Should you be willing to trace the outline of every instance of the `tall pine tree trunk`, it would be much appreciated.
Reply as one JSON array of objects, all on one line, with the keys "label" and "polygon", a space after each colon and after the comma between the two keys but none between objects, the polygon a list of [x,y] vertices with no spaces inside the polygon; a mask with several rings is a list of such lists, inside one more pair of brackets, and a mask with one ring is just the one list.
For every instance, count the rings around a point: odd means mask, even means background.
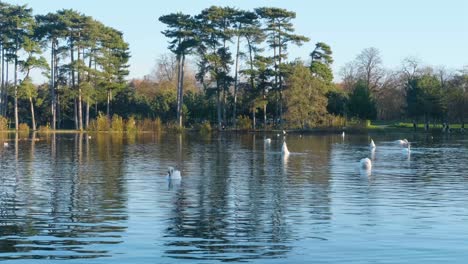
[{"label": "tall pine tree trunk", "polygon": [[[5,83],[5,91],[8,91],[9,85],[9,64],[7,60],[6,62],[6,70]],[[8,93],[5,94],[5,99],[4,101],[5,105],[4,114],[6,117],[8,110]]]},{"label": "tall pine tree trunk", "polygon": [[218,81],[217,82],[217,114],[218,126],[218,130],[220,130],[222,129],[222,125],[221,108],[221,101],[220,94],[221,92]]},{"label": "tall pine tree trunk", "polygon": [[56,128],[56,105],[55,84],[55,72],[56,68],[55,61],[56,56],[55,53],[56,53],[55,48],[55,41],[53,38],[52,42],[51,53],[51,77],[50,84],[51,104],[51,112],[52,116],[51,127],[54,131]]},{"label": "tall pine tree trunk", "polygon": [[32,130],[34,131],[36,130],[36,126],[35,115],[34,106],[33,102],[32,97],[29,97],[30,105],[31,114],[32,122]]},{"label": "tall pine tree trunk", "polygon": [[[238,63],[239,65],[240,46],[240,33],[237,38],[236,58],[235,61],[235,68],[234,87],[234,97],[233,116],[233,125],[236,130],[237,127],[237,102],[238,82],[238,74],[239,68]],[[240,26],[239,29],[240,31]]]},{"label": "tall pine tree trunk", "polygon": [[88,97],[88,102],[86,104],[86,129],[90,128],[89,127],[89,120],[90,116],[89,112],[90,110],[89,99]]},{"label": "tall pine tree trunk", "polygon": [[[78,128],[81,132],[83,129],[83,118],[82,99],[81,79],[81,72],[80,68],[78,68],[77,72],[77,76],[78,94]],[[80,52],[81,48],[79,44],[78,46],[77,51],[77,60],[79,64],[80,62]]]},{"label": "tall pine tree trunk", "polygon": [[177,54],[177,86],[176,93],[177,97],[176,116],[177,122],[179,126],[180,128],[181,126],[181,116],[180,107],[181,103],[180,92],[181,86],[182,66],[182,56],[181,54]]},{"label": "tall pine tree trunk", "polygon": [[78,129],[78,119],[77,114],[78,116],[77,110],[78,106],[77,108],[77,98],[74,98],[74,117],[75,125],[75,129]]},{"label": "tall pine tree trunk", "polygon": [[280,128],[283,129],[283,87],[281,70],[282,58],[282,53],[281,34],[281,28],[279,25],[278,36],[278,40],[279,46],[278,50],[279,60],[278,58],[279,63],[279,67],[278,71],[279,75],[279,84],[280,96],[279,100],[280,114],[279,113],[280,121]]},{"label": "tall pine tree trunk", "polygon": [[107,111],[107,117],[109,121],[110,119],[110,107],[111,93],[111,89],[107,89],[107,109],[106,113]]},{"label": "tall pine tree trunk", "polygon": [[18,46],[19,48],[18,42],[18,38],[16,41],[15,57],[14,68],[14,106],[15,126],[15,130],[18,131],[19,127],[18,107],[18,92],[17,81],[18,61]]},{"label": "tall pine tree trunk", "polygon": [[179,85],[178,94],[178,110],[177,108],[178,121],[179,127],[183,127],[183,116],[182,112],[183,100],[183,90],[184,74],[185,54],[182,54],[181,57],[180,71],[179,82],[178,80]]},{"label": "tall pine tree trunk", "polygon": [[[73,89],[77,89],[76,83],[75,72],[75,68],[74,49],[74,45],[73,40],[70,40],[70,55],[72,68],[71,66],[71,73],[72,85]],[[74,113],[75,129],[79,129],[78,116],[78,110],[77,99],[75,96],[74,101]]]}]

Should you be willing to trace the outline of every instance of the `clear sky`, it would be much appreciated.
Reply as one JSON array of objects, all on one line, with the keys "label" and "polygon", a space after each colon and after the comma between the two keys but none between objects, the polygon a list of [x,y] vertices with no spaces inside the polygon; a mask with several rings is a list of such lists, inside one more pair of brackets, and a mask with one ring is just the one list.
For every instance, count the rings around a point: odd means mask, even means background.
[{"label": "clear sky", "polygon": [[193,15],[212,5],[237,7],[243,9],[252,9],[256,7],[269,6],[285,8],[297,12],[297,18],[294,22],[297,33],[308,37],[312,40],[301,47],[290,49],[290,58],[300,57],[306,59],[318,41],[329,43],[333,51],[335,62],[333,66],[335,73],[347,62],[351,61],[364,48],[375,47],[380,50],[385,65],[390,68],[397,68],[404,57],[411,56],[417,57],[427,64],[435,66],[444,65],[450,69],[459,69],[468,64],[468,1],[458,0],[433,1],[429,0],[389,0],[385,1],[371,0],[327,0],[323,1],[303,0],[153,0],[136,0],[130,1],[111,0],[2,0],[14,4],[27,4],[34,9],[34,14],[43,14],[66,8],[71,8],[91,16],[107,25],[123,31],[125,40],[130,43],[131,56],[130,78],[140,78],[150,73],[158,56],[166,52],[167,41],[161,33],[165,26],[158,22],[158,16],[179,11]]}]

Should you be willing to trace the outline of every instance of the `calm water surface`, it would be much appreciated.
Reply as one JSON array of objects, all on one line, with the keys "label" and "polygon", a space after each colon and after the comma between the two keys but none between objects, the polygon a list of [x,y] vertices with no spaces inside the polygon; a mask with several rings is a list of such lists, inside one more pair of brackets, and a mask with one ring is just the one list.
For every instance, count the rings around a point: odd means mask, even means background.
[{"label": "calm water surface", "polygon": [[[8,148],[0,147],[0,260],[17,263],[49,263],[53,260],[69,263],[213,263],[225,262],[290,263],[466,263],[468,254],[468,138],[463,136],[383,135],[372,136],[378,147],[374,153],[368,150],[369,135],[350,135],[343,139],[338,135],[287,136],[290,157],[283,158],[280,153],[282,139],[273,135],[225,135],[217,136],[149,134],[131,137],[115,135],[71,135],[37,135],[38,141],[10,135]],[[183,179],[179,182],[168,182],[165,177],[168,165],[181,168]],[[365,157],[373,158],[373,169],[370,175],[358,170],[358,161]],[[413,142],[411,154],[406,153],[392,141],[405,137]],[[271,144],[264,144],[264,137],[272,137]]]}]

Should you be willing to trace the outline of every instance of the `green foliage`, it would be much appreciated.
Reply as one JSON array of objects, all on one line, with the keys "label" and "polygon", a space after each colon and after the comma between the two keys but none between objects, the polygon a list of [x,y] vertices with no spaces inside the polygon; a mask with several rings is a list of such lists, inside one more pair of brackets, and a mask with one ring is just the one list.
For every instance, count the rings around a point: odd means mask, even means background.
[{"label": "green foliage", "polygon": [[422,76],[409,80],[406,87],[407,91],[407,109],[409,117],[417,118],[424,117],[426,121],[430,118],[439,118],[444,115],[447,109],[447,106],[444,101],[444,97],[440,81],[436,76],[426,74]]},{"label": "green foliage", "polygon": [[328,91],[326,95],[328,101],[327,106],[327,110],[330,114],[337,115],[345,116],[345,115],[347,111],[346,107],[348,103],[348,95],[342,90],[338,90],[337,88],[336,90],[332,90]]},{"label": "green foliage", "polygon": [[287,108],[286,119],[292,127],[303,129],[307,127],[319,125],[324,122],[327,114],[326,108],[327,102],[327,98],[325,97],[326,85],[322,80],[312,76],[311,72],[303,64],[299,63],[293,66],[291,75],[287,79],[288,90],[286,90],[285,95]]},{"label": "green foliage", "polygon": [[322,42],[318,42],[315,49],[311,54],[311,62],[310,69],[315,77],[319,78],[327,84],[331,84],[333,80],[333,72],[331,68],[331,64],[333,63],[332,52],[330,46]]},{"label": "green foliage", "polygon": [[358,81],[355,86],[351,94],[349,99],[348,106],[350,116],[359,118],[360,119],[375,119],[377,114],[376,109],[375,103],[371,96],[370,90],[369,89],[364,81]]},{"label": "green foliage", "polygon": [[248,130],[252,129],[252,121],[248,116],[242,115],[238,118],[237,125],[239,130]]},{"label": "green foliage", "polygon": [[31,78],[27,77],[22,81],[18,90],[18,97],[21,99],[29,100],[29,98],[36,98],[38,94],[38,92],[35,86],[32,82]]}]

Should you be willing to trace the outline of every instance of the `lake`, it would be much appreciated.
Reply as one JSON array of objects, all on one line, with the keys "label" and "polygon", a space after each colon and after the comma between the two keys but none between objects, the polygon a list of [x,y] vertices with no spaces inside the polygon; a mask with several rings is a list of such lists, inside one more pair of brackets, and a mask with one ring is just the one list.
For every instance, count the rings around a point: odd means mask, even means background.
[{"label": "lake", "polygon": [[[8,147],[0,147],[0,259],[17,263],[49,263],[53,260],[69,263],[207,263],[234,262],[269,263],[465,263],[468,256],[468,150],[468,138],[458,135],[391,134],[371,135],[377,146],[375,153],[369,150],[370,135],[348,135],[343,139],[340,134],[314,135],[287,135],[286,140],[291,153],[287,158],[281,155],[282,138],[274,134],[233,134],[205,136],[197,135],[146,134],[131,136],[100,134],[59,134],[55,135],[36,135],[34,139],[9,134]],[[182,181],[167,181],[166,176],[169,165],[181,169]],[[366,157],[373,159],[372,172],[364,173],[358,168],[359,160]],[[393,141],[406,137],[413,143],[409,154]],[[264,143],[266,136],[271,138],[271,144]]]}]

